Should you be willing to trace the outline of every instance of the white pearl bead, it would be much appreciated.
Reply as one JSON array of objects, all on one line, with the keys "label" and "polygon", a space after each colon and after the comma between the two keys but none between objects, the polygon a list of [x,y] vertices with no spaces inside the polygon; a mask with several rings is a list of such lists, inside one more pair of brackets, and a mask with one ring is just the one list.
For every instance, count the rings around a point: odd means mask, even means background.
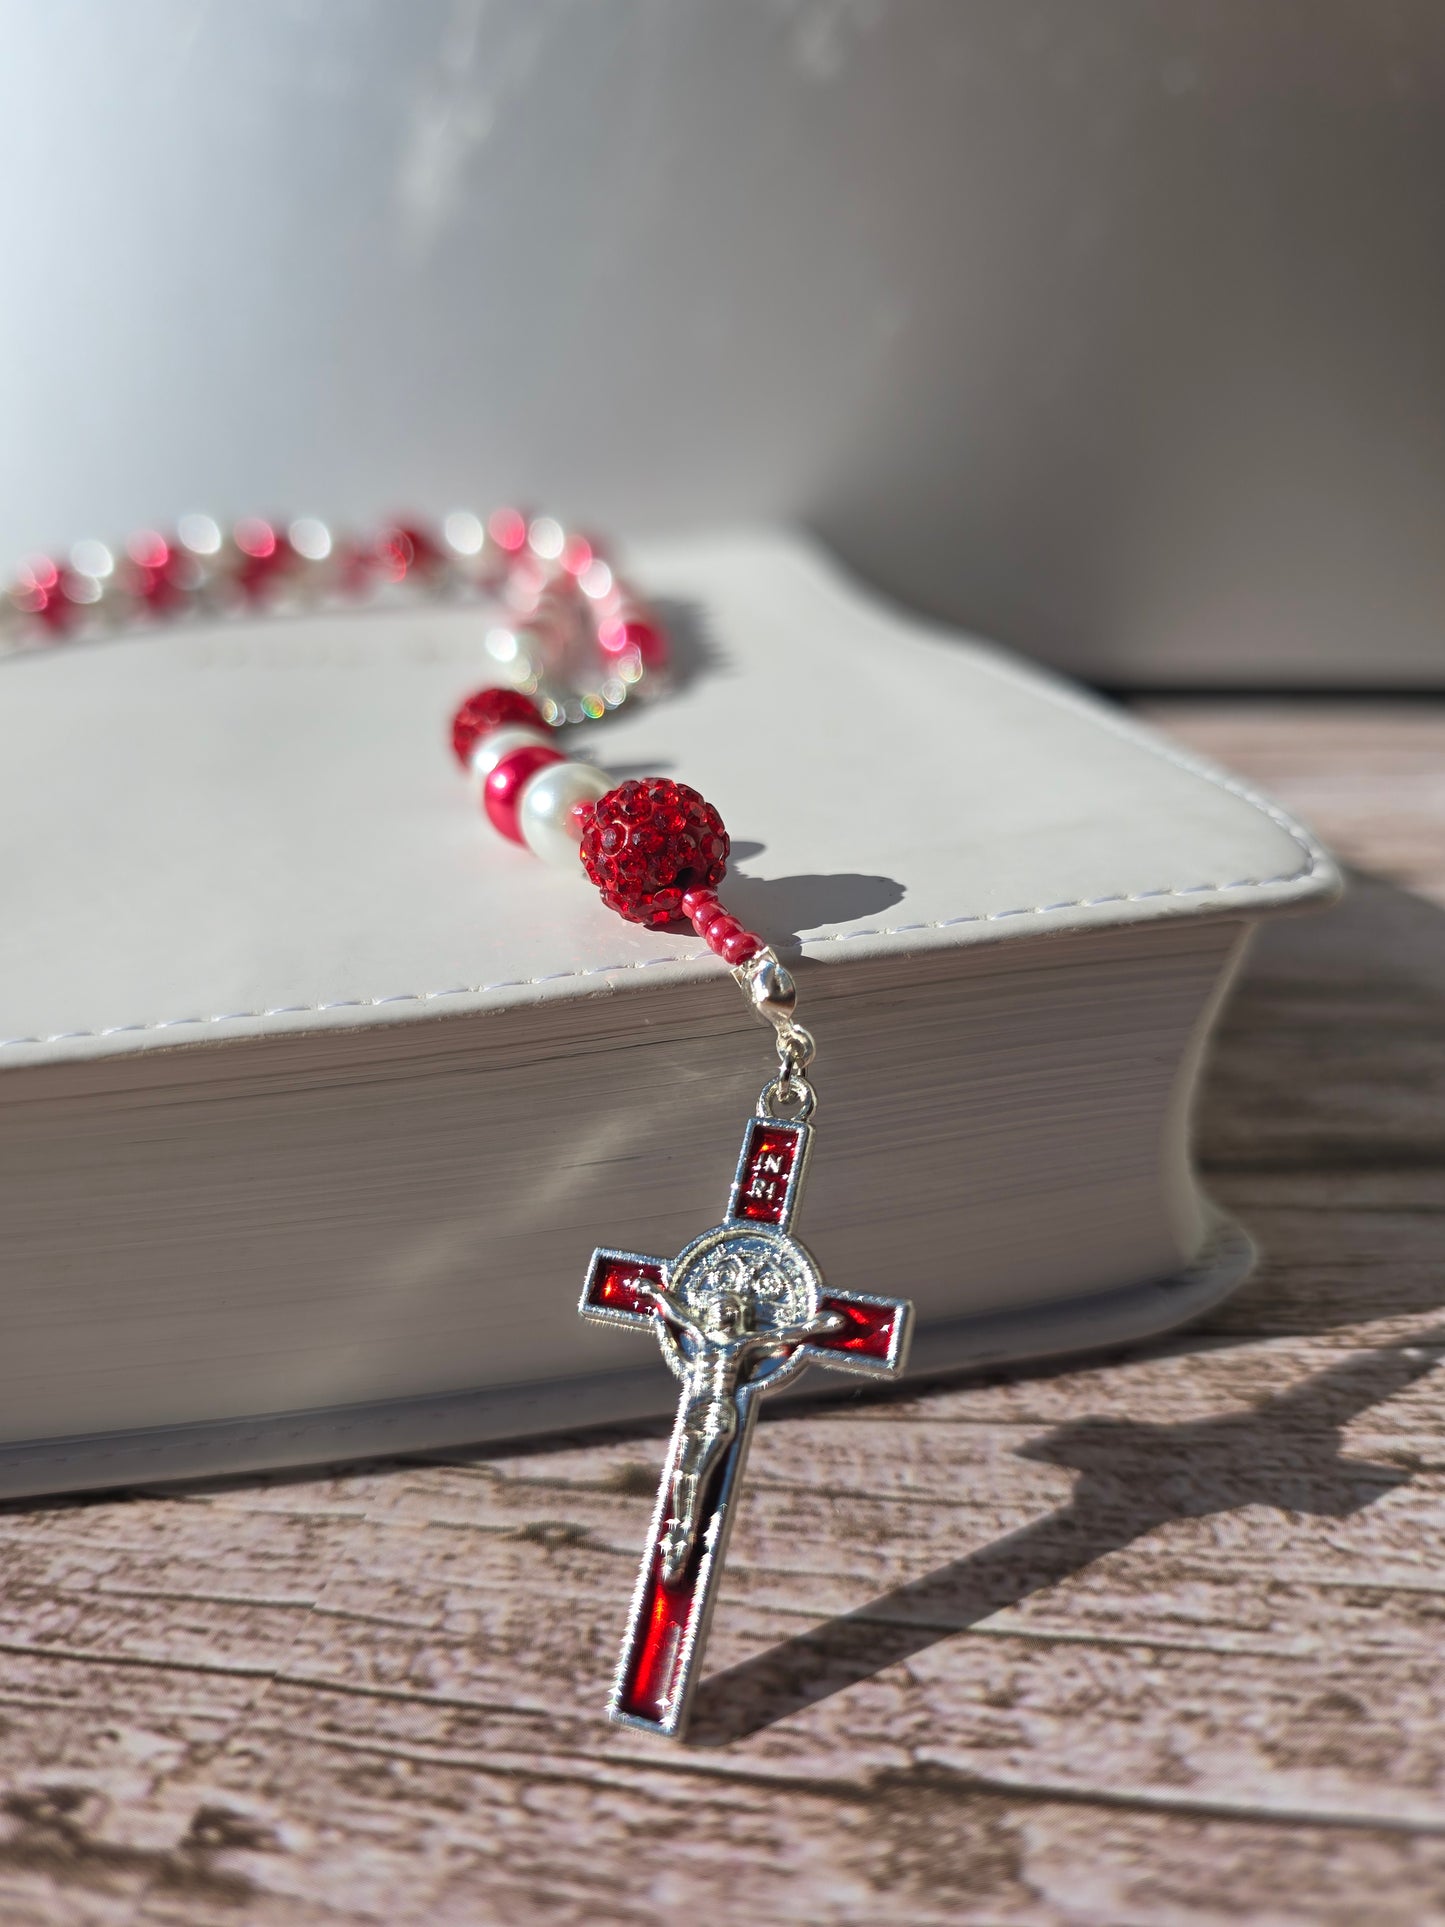
[{"label": "white pearl bead", "polygon": [[583,874],[578,858],[579,828],[572,812],[578,803],[597,800],[615,786],[612,778],[603,771],[583,763],[569,761],[543,767],[523,787],[518,806],[518,822],[524,842],[539,858],[563,868],[570,866]]},{"label": "white pearl bead", "polygon": [[516,630],[500,626],[489,631],[484,639],[484,647],[507,681],[515,687],[525,689],[534,688],[541,672],[541,660],[537,649],[538,637],[529,627]]},{"label": "white pearl bead", "polygon": [[478,738],[470,753],[469,768],[478,779],[484,781],[498,762],[516,749],[536,745],[557,749],[554,732],[538,726],[514,725],[496,729]]}]

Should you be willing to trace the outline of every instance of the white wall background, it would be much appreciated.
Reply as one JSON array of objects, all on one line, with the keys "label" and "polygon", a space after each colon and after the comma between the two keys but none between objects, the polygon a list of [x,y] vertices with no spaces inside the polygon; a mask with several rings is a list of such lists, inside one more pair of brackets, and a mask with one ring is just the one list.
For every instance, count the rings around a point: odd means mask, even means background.
[{"label": "white wall background", "polygon": [[336,520],[519,496],[615,528],[787,516],[812,522],[866,575],[908,600],[1105,677],[1445,680],[1445,9],[1433,0],[549,0],[0,0],[0,555],[170,519],[183,510],[315,512]]}]

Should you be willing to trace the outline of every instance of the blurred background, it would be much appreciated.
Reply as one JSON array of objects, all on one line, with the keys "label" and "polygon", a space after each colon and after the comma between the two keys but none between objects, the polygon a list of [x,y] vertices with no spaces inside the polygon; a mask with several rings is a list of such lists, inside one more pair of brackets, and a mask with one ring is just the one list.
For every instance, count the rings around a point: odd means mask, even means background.
[{"label": "blurred background", "polygon": [[411,0],[254,0],[228,7],[188,0],[2,0],[0,370],[0,552],[5,560],[183,513],[313,513],[341,521],[518,498],[620,533],[783,517],[809,525],[885,592],[1109,684],[1421,688],[1445,679],[1445,8],[1436,0]]}]

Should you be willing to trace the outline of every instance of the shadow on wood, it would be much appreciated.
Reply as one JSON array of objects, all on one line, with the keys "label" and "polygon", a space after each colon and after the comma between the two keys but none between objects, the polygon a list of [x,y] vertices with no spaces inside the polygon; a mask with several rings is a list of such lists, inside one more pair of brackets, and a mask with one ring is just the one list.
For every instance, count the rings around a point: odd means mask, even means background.
[{"label": "shadow on wood", "polygon": [[[1266,1260],[1250,1286],[1191,1332],[1146,1348],[1155,1355],[1257,1340],[1272,1329],[1294,1335],[1391,1318],[1436,1314],[1445,1303],[1445,1266],[1440,1263],[1441,1106],[1445,1091],[1445,911],[1378,878],[1356,875],[1344,904],[1326,918],[1281,922],[1262,933],[1245,979],[1219,1033],[1200,1128],[1202,1162],[1212,1184],[1264,1242]],[[1445,1342],[1445,1326],[1362,1353],[1251,1409],[1173,1426],[1089,1417],[1069,1421],[1021,1450],[1021,1456],[1068,1467],[1080,1475],[1069,1503],[1017,1532],[706,1681],[697,1693],[693,1743],[725,1745],[846,1688],[1067,1578],[1174,1519],[1232,1512],[1249,1504],[1330,1517],[1357,1512],[1412,1476],[1410,1470],[1341,1457],[1341,1427],[1431,1370]]]},{"label": "shadow on wood", "polygon": [[1068,1421],[1022,1449],[1020,1456],[1075,1469],[1080,1475],[1070,1502],[1015,1533],[707,1680],[698,1691],[690,1740],[698,1746],[726,1745],[834,1694],[1047,1588],[1174,1519],[1230,1512],[1251,1505],[1337,1518],[1358,1512],[1413,1476],[1408,1469],[1341,1456],[1341,1428],[1352,1418],[1395,1395],[1432,1369],[1445,1345],[1445,1328],[1437,1328],[1406,1345],[1361,1354],[1245,1411],[1168,1426],[1097,1417]]}]

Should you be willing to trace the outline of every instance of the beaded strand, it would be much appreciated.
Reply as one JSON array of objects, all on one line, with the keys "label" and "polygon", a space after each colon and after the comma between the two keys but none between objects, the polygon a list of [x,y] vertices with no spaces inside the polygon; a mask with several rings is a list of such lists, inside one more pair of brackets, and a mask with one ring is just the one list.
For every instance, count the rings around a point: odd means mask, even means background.
[{"label": "beaded strand", "polygon": [[662,625],[591,539],[554,519],[502,506],[484,520],[468,511],[452,512],[437,531],[411,520],[388,523],[365,537],[340,536],[314,517],[283,523],[244,517],[227,530],[206,515],[182,516],[174,533],[137,530],[116,550],[96,540],[77,542],[63,557],[32,555],[0,593],[0,657],[53,648],[64,641],[101,641],[153,625],[408,599],[490,602],[502,613],[483,643],[502,681],[468,696],[452,719],[452,750],[479,784],[481,806],[497,831],[552,864],[581,867],[617,915],[655,928],[685,917],[715,953],[737,969],[767,952],[762,940],[725,911],[715,892],[725,872],[730,840],[717,811],[689,786],[658,777],[615,785],[604,772],[557,749],[553,732],[561,725],[594,720],[664,686],[670,649]]},{"label": "beaded strand", "polygon": [[455,510],[437,530],[412,520],[389,523],[361,537],[341,535],[313,517],[282,523],[244,517],[226,531],[209,515],[184,515],[172,533],[140,529],[115,549],[94,539],[75,543],[64,556],[31,555],[0,593],[0,656],[50,649],[62,641],[102,641],[162,622],[304,612],[312,608],[422,601],[484,602],[499,606],[501,620],[487,629],[484,643],[502,681],[530,696],[547,724],[596,719],[641,695],[656,694],[666,678],[667,648],[663,632],[634,590],[618,576],[597,543],[546,515],[529,518],[506,506],[485,518]]}]

